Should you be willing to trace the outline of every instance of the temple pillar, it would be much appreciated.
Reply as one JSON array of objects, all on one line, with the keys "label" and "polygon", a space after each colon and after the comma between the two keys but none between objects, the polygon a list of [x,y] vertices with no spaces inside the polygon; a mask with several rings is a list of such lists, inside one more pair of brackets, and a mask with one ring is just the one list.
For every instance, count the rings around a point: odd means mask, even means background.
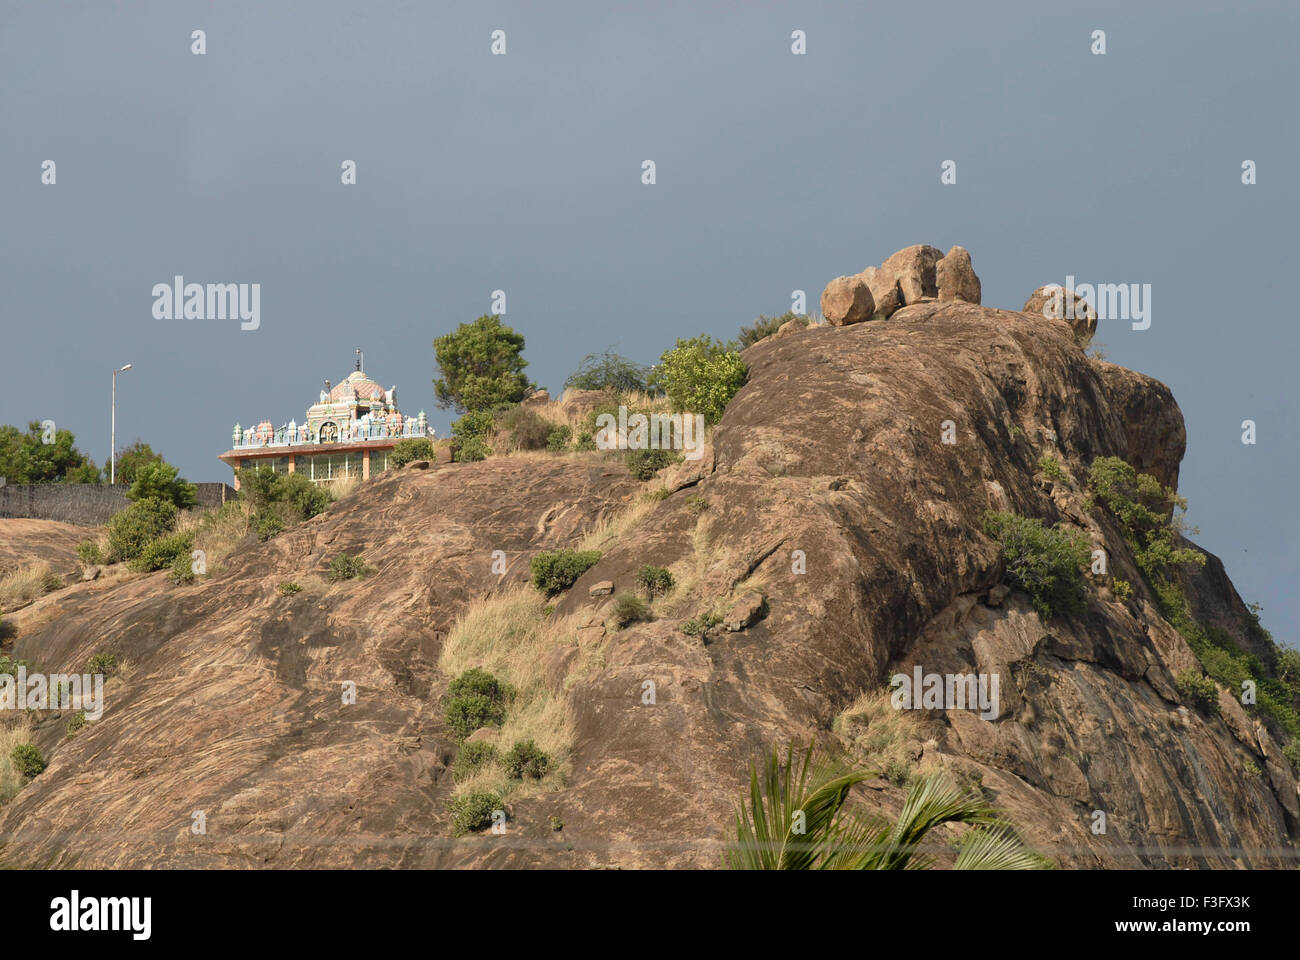
[{"label": "temple pillar", "polygon": [[288,457],[288,473],[291,474],[295,473],[295,457],[292,453]]},{"label": "temple pillar", "polygon": [[370,450],[366,448],[363,452],[363,470],[362,477],[363,481],[369,480],[370,472]]}]

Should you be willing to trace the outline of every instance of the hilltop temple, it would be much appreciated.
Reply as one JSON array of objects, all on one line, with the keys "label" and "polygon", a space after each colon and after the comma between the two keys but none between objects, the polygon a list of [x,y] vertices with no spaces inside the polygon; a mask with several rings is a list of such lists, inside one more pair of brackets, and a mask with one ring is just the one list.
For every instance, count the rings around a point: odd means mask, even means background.
[{"label": "hilltop temple", "polygon": [[388,454],[401,438],[433,437],[423,410],[414,418],[403,415],[397,407],[396,386],[387,391],[363,372],[360,350],[354,371],[332,389],[328,380],[317,401],[308,408],[302,424],[292,420],[277,427],[265,419],[246,429],[236,422],[232,434],[232,448],[218,457],[233,469],[270,469],[279,473],[302,473],[316,483],[351,477],[365,479],[388,468]]}]

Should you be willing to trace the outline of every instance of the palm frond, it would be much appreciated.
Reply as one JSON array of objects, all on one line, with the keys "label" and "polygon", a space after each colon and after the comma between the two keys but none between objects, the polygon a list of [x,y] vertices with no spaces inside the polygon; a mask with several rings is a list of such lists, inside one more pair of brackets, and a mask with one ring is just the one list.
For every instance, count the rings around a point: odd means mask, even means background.
[{"label": "palm frond", "polygon": [[792,745],[787,751],[784,764],[776,751],[771,751],[765,759],[761,777],[756,764],[750,764],[750,793],[748,806],[742,804],[736,813],[736,843],[723,854],[726,865],[736,869],[800,870],[812,868],[826,856],[837,830],[837,822],[850,788],[870,775],[862,771],[846,771],[830,757],[815,754],[815,745],[810,744],[798,763]]},{"label": "palm frond", "polygon": [[960,851],[953,868],[959,870],[1033,870],[1050,868],[1051,862],[1025,846],[1013,829],[1007,825],[993,827],[980,827],[969,832],[960,842]]}]

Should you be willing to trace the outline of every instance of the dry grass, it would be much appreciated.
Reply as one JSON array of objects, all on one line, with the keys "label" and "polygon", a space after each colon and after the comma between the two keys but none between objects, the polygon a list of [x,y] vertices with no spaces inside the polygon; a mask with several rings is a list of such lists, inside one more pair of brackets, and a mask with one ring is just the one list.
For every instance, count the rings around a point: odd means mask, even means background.
[{"label": "dry grass", "polygon": [[[573,727],[564,693],[553,690],[546,680],[546,665],[554,649],[572,643],[580,614],[554,621],[543,612],[545,597],[529,586],[517,586],[497,595],[472,602],[450,631],[439,658],[439,669],[449,680],[476,666],[513,685],[516,693],[497,738],[498,755],[503,755],[515,742],[531,739],[552,758],[552,772],[540,782],[528,782],[527,786],[554,789],[562,783],[562,769],[572,745]],[[499,765],[491,764],[455,787],[457,796],[476,790],[494,790],[505,796],[526,786],[522,781],[508,781]]]},{"label": "dry grass", "polygon": [[62,578],[57,575],[47,561],[38,561],[13,571],[0,579],[0,609],[12,609],[25,604],[63,586]]},{"label": "dry grass", "polygon": [[13,723],[0,726],[0,804],[6,803],[16,795],[24,784],[24,779],[14,766],[10,755],[16,746],[31,742],[29,732],[25,719],[20,719]]},{"label": "dry grass", "polygon": [[912,711],[892,707],[890,690],[865,692],[835,718],[833,725],[834,731],[848,741],[851,752],[863,760],[880,768],[882,772],[912,766],[912,761],[908,751],[908,744],[919,739],[920,728],[918,719]]},{"label": "dry grass", "polygon": [[247,536],[253,512],[252,506],[244,500],[229,502],[218,509],[205,511],[185,511],[178,517],[177,532],[194,532],[194,549],[204,551],[209,574],[215,572],[219,563],[233,552]]},{"label": "dry grass", "polygon": [[641,497],[622,510],[602,515],[593,528],[585,534],[575,549],[582,550],[590,550],[594,549],[607,550],[610,544],[642,519],[656,507],[658,501],[652,498]]},{"label": "dry grass", "polygon": [[335,500],[340,500],[352,494],[363,481],[359,477],[349,476],[328,481],[322,484]]}]

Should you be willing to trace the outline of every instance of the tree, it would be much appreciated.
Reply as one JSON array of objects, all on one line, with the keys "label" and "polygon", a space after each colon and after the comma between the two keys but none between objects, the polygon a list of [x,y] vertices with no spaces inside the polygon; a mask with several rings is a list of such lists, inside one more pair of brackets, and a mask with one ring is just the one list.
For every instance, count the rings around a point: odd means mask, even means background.
[{"label": "tree", "polygon": [[31,421],[25,434],[12,425],[0,426],[0,475],[12,483],[79,482],[100,483],[100,472],[93,462],[75,447],[75,437],[67,429],[58,429],[47,433],[39,421]]},{"label": "tree", "polygon": [[129,485],[135,482],[138,470],[147,463],[163,462],[163,457],[152,449],[150,445],[138,439],[118,453],[115,474],[117,483]]},{"label": "tree", "polygon": [[152,498],[170,502],[180,508],[192,507],[196,501],[196,486],[177,476],[178,472],[177,468],[160,460],[143,464],[138,468],[135,479],[126,495],[134,502]]},{"label": "tree", "polygon": [[674,348],[664,353],[652,376],[652,385],[662,389],[671,401],[676,411],[703,415],[708,423],[716,425],[730,399],[745,384],[747,368],[733,344],[714,341],[709,335],[690,339],[678,339]]},{"label": "tree", "polygon": [[648,389],[647,378],[648,368],[607,349],[604,353],[592,353],[584,357],[577,368],[565,382],[564,386],[582,390],[613,390],[619,392],[644,391]]},{"label": "tree", "polygon": [[724,854],[724,864],[734,869],[800,870],[807,869],[900,870],[932,867],[934,858],[922,853],[928,832],[943,823],[962,823],[974,826],[960,841],[954,869],[1039,869],[1049,865],[1044,858],[1025,847],[1011,827],[975,793],[957,787],[939,774],[915,780],[895,822],[891,823],[877,816],[865,817],[845,806],[852,786],[870,776],[865,770],[846,770],[824,755],[815,757],[811,744],[800,761],[791,746],[783,762],[778,751],[768,753],[761,773],[751,762],[748,805],[742,801],[735,815],[736,840]]},{"label": "tree", "polygon": [[527,364],[522,356],[524,337],[501,323],[499,315],[484,315],[470,323],[462,323],[455,332],[436,338],[433,343],[440,377],[434,379],[435,393],[441,408],[453,407],[459,413],[488,409],[501,404],[520,403],[531,385],[522,371]]}]

